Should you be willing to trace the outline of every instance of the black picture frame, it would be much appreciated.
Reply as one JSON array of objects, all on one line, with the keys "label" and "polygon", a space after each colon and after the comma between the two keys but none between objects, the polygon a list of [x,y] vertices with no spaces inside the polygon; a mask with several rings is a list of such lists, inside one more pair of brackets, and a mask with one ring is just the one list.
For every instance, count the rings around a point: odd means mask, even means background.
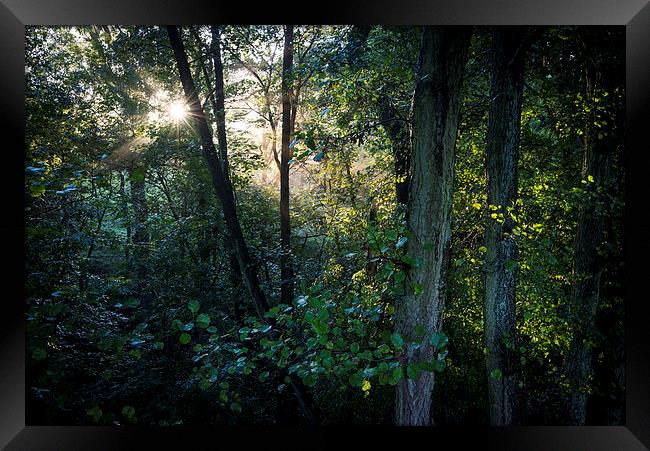
[{"label": "black picture frame", "polygon": [[[334,446],[367,446],[369,440],[383,445],[422,446],[409,439],[413,435],[427,447],[438,448],[442,439],[452,439],[457,447],[470,442],[489,449],[565,450],[641,450],[650,448],[650,328],[647,324],[649,302],[644,287],[650,253],[650,219],[645,219],[649,193],[646,173],[650,167],[650,147],[644,133],[650,112],[650,6],[647,0],[480,0],[428,1],[422,0],[330,1],[319,5],[294,2],[268,2],[264,5],[203,0],[0,0],[0,117],[3,172],[0,178],[3,212],[0,230],[5,268],[1,271],[0,356],[0,445],[8,450],[139,449],[161,448],[198,449],[230,448],[225,439],[237,439],[243,447],[280,445],[307,448],[327,444]],[[148,24],[205,24],[214,23],[259,24],[291,23],[315,24],[395,24],[503,25],[512,24],[543,25],[620,25],[626,27],[626,233],[626,425],[616,427],[541,427],[384,429],[349,428],[345,440],[340,429],[310,429],[298,431],[174,427],[164,428],[123,427],[50,427],[25,425],[25,345],[23,284],[24,276],[24,29],[25,25]]]}]

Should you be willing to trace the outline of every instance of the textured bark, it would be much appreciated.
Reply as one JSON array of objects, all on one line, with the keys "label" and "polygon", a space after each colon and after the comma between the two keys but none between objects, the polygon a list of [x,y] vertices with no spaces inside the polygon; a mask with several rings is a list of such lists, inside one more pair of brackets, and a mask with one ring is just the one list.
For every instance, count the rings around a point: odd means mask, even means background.
[{"label": "textured bark", "polygon": [[[429,337],[440,331],[443,306],[442,294],[444,261],[450,238],[454,151],[458,124],[463,76],[472,29],[464,27],[424,27],[417,73],[413,106],[412,160],[408,214],[409,227],[413,235],[407,245],[407,253],[418,262],[407,270],[406,295],[398,301],[396,313],[396,331],[404,338],[404,349],[400,357],[403,366],[431,360],[434,354]],[[423,370],[417,379],[406,379],[399,382],[396,391],[396,403],[395,420],[397,425],[428,425],[430,421],[431,396],[434,385],[434,373]],[[417,332],[421,327],[425,334],[421,347],[417,348],[409,345],[418,340]],[[417,296],[413,288],[416,283],[423,291]]]},{"label": "textured bark", "polygon": [[522,27],[500,27],[492,31],[492,80],[488,121],[486,155],[487,153],[488,204],[499,208],[493,212],[503,214],[504,222],[489,217],[485,232],[486,254],[484,267],[485,275],[484,314],[484,337],[487,350],[486,362],[489,406],[489,420],[491,425],[511,425],[518,421],[518,392],[517,388],[519,363],[516,326],[516,266],[517,254],[515,236],[512,232],[514,225],[507,208],[515,205],[517,194],[517,167],[519,150],[521,109],[523,91],[524,45],[526,29]]},{"label": "textured bark", "polygon": [[[168,26],[167,31],[174,54],[183,88],[189,107],[190,113],[198,132],[205,161],[206,160],[216,194],[221,202],[227,228],[233,241],[233,245],[242,275],[242,280],[253,300],[258,316],[262,321],[266,321],[264,314],[268,310],[269,305],[261,288],[257,271],[249,254],[247,245],[242,232],[235,206],[234,193],[230,179],[223,168],[228,166],[222,164],[213,142],[212,132],[206,120],[191,73],[185,49],[177,26]],[[317,416],[311,406],[311,400],[302,382],[293,375],[290,375],[292,388],[308,420],[313,424],[318,422]],[[224,145],[221,154],[227,156],[225,136],[225,116],[221,115],[217,125],[219,135],[223,129]],[[219,46],[218,39],[214,45]]]},{"label": "textured bark", "polygon": [[[587,396],[586,391],[592,371],[592,350],[588,343],[596,328],[595,322],[600,296],[600,282],[603,265],[602,259],[598,255],[599,248],[603,241],[606,223],[603,213],[598,211],[597,200],[593,198],[580,206],[574,246],[574,251],[571,320],[574,333],[569,351],[564,360],[564,374],[568,381],[571,393],[564,401],[564,412],[569,425],[585,425],[587,417]],[[613,119],[599,128],[593,124],[598,118],[593,107],[586,118],[584,141],[584,154],[582,172],[582,179],[593,177],[593,182],[588,189],[592,190],[596,187],[606,185],[608,181],[610,161],[621,137],[617,135],[619,129],[613,129]],[[588,31],[580,37],[584,47],[586,65],[585,82],[585,98],[589,104],[605,90],[611,95],[617,84],[617,77],[622,72],[616,61],[608,58],[605,49],[612,45],[609,41],[603,42],[602,37]],[[616,122],[622,120],[619,115]],[[623,111],[616,111],[620,115]]]},{"label": "textured bark", "polygon": [[284,46],[282,80],[282,131],[280,173],[280,219],[281,253],[280,265],[281,273],[281,302],[288,305],[292,305],[293,291],[293,269],[291,259],[291,233],[289,205],[290,201],[289,176],[290,145],[293,128],[292,124],[295,119],[295,114],[292,110],[291,97],[291,85],[293,58],[293,25],[286,25],[284,35]]}]

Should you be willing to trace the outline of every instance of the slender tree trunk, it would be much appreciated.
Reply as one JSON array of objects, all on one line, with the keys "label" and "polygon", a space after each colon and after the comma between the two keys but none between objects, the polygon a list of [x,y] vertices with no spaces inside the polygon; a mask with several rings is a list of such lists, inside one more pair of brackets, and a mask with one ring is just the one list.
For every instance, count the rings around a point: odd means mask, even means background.
[{"label": "slender tree trunk", "polygon": [[[584,136],[584,155],[582,171],[582,180],[588,180],[587,189],[590,197],[580,205],[574,248],[571,318],[574,333],[569,351],[564,360],[564,371],[571,393],[564,401],[564,412],[570,425],[585,425],[587,417],[587,391],[592,373],[592,348],[590,344],[596,328],[595,322],[600,296],[600,281],[604,263],[598,254],[604,239],[606,223],[604,214],[600,209],[598,188],[605,189],[608,181],[610,164],[620,138],[617,134],[621,130],[614,125],[621,120],[621,107],[614,102],[614,91],[617,85],[616,77],[622,72],[617,60],[609,59],[604,49],[611,46],[611,42],[596,42],[603,36],[596,36],[587,31],[581,36],[584,46],[586,65],[586,102],[591,108],[587,115]],[[606,114],[596,106],[596,98],[610,107]],[[605,92],[611,97],[606,99]]]},{"label": "slender tree trunk", "polygon": [[[435,356],[430,341],[433,334],[440,332],[443,307],[442,293],[444,260],[450,239],[454,152],[459,116],[462,83],[472,29],[463,27],[436,27],[426,26],[423,31],[413,105],[412,162],[408,211],[409,227],[414,236],[407,242],[407,254],[415,260],[415,265],[407,267],[406,295],[398,301],[396,312],[396,332],[403,336],[404,346],[400,359],[404,366],[421,364],[432,360]],[[434,374],[430,371],[422,371],[416,379],[406,378],[397,385],[395,420],[398,425],[430,425],[431,396],[434,385]],[[421,347],[411,345],[421,341]]]},{"label": "slender tree trunk", "polygon": [[[243,281],[253,300],[258,316],[262,321],[266,321],[264,314],[268,310],[269,305],[261,288],[257,271],[250,256],[241,228],[236,210],[233,190],[230,179],[224,171],[228,166],[219,161],[220,154],[227,157],[225,126],[225,116],[221,115],[217,123],[218,134],[223,137],[221,152],[218,154],[213,141],[212,132],[206,120],[191,73],[185,49],[177,26],[168,26],[167,30],[174,54],[183,88],[189,107],[190,112],[199,134],[203,155],[207,163],[215,191],[222,205],[227,228],[232,238]],[[292,388],[309,421],[314,424],[318,421],[315,413],[311,407],[309,396],[301,382],[295,375],[290,375]],[[218,39],[214,45],[219,46]],[[223,110],[222,105],[217,108]]]},{"label": "slender tree trunk", "polygon": [[291,306],[293,295],[293,268],[291,260],[291,237],[289,200],[289,169],[290,151],[289,147],[292,133],[292,115],[291,94],[293,55],[293,25],[286,25],[284,35],[284,46],[282,80],[282,132],[280,178],[280,224],[281,246],[281,302]]},{"label": "slender tree trunk", "polygon": [[132,237],[136,274],[135,281],[136,291],[141,303],[141,310],[145,316],[150,312],[151,304],[151,297],[146,288],[147,285],[149,245],[149,234],[147,225],[148,215],[148,208],[146,196],[146,187],[145,183],[146,175],[146,167],[144,163],[136,161],[130,171],[130,188],[135,222]]},{"label": "slender tree trunk", "polygon": [[519,151],[521,108],[523,93],[524,52],[523,45],[527,29],[519,27],[500,27],[492,31],[492,72],[491,101],[489,109],[486,152],[487,156],[488,202],[489,206],[497,206],[498,210],[487,210],[492,214],[503,214],[503,221],[489,217],[486,227],[485,287],[484,300],[484,337],[487,350],[486,360],[489,407],[490,425],[508,425],[518,422],[518,393],[517,389],[519,362],[516,327],[515,297],[517,252],[515,236],[512,231],[514,224],[508,208],[514,208],[517,195],[517,168]]},{"label": "slender tree trunk", "polygon": [[[380,93],[378,104],[381,121],[393,148],[396,197],[397,202],[405,208],[408,202],[410,151],[410,140],[408,122],[399,119],[397,112],[390,102],[390,87]],[[360,61],[361,52],[371,31],[371,27],[354,25],[351,29],[348,42],[345,49],[349,66],[353,69],[357,69],[361,66]]]},{"label": "slender tree trunk", "polygon": [[[227,227],[231,235],[246,287],[252,297],[259,316],[263,317],[264,313],[268,308],[268,303],[265,296],[260,287],[257,272],[253,264],[246,245],[236,211],[233,191],[229,177],[224,172],[224,163],[220,161],[220,155],[228,151],[224,149],[218,154],[212,139],[212,133],[203,112],[191,74],[184,47],[177,27],[169,26],[168,31],[179,70],[184,91],[189,104],[190,113],[198,130],[203,154],[208,166],[214,188],[221,202]],[[222,114],[218,122],[218,136],[222,137],[225,147],[225,121]]]},{"label": "slender tree trunk", "polygon": [[390,104],[390,100],[386,94],[382,94],[379,101],[381,116],[383,127],[387,133],[393,149],[395,180],[396,199],[399,204],[405,207],[408,203],[409,189],[410,141],[408,124],[404,121],[399,119]]},{"label": "slender tree trunk", "polygon": [[[213,109],[217,123],[217,130],[219,150],[219,158],[222,168],[223,176],[229,180],[229,174],[226,131],[225,122],[225,95],[224,88],[223,67],[220,42],[221,34],[221,29],[215,25],[211,25],[211,51],[213,58],[213,64],[215,80],[215,84]],[[242,272],[239,266],[236,249],[233,244],[234,240],[231,232],[228,228],[225,233],[226,243],[225,249],[229,256],[230,274],[230,278],[235,302],[234,307],[234,313],[237,320],[241,319],[243,310],[238,295],[241,288],[242,280]]]}]

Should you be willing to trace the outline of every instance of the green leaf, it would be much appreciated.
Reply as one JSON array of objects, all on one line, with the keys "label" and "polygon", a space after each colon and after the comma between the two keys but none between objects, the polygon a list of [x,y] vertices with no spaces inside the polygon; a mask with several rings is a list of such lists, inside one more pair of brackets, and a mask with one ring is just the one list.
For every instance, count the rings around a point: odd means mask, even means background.
[{"label": "green leaf", "polygon": [[162,350],[164,347],[164,343],[162,342],[156,342],[153,344],[153,348],[157,350]]},{"label": "green leaf", "polygon": [[197,313],[200,308],[200,303],[196,300],[190,300],[187,305],[188,309],[193,313]]},{"label": "green leaf", "polygon": [[410,266],[416,266],[416,260],[411,256],[407,255],[403,255],[400,260],[404,263]]},{"label": "green leaf", "polygon": [[397,366],[392,371],[390,375],[389,382],[392,385],[396,385],[403,377],[403,371],[401,367]]},{"label": "green leaf", "polygon": [[130,180],[134,182],[140,182],[144,181],[145,177],[145,173],[143,168],[136,168],[131,171],[130,178]]},{"label": "green leaf", "polygon": [[404,342],[402,336],[398,333],[396,332],[391,335],[391,342],[396,349],[401,349],[403,346]]},{"label": "green leaf", "polygon": [[207,328],[210,324],[211,320],[209,315],[205,313],[201,313],[203,314],[198,315],[196,319],[196,321],[197,325],[201,328]]},{"label": "green leaf", "polygon": [[510,271],[514,270],[517,265],[517,262],[509,259],[510,260],[506,260],[504,264],[505,268],[508,271]]},{"label": "green leaf", "polygon": [[33,350],[32,354],[32,358],[37,361],[44,360],[47,355],[47,353],[45,349],[41,348],[37,348]]},{"label": "green leaf", "polygon": [[303,383],[307,386],[309,387],[313,387],[316,383],[316,376],[313,374],[309,374],[303,379]]},{"label": "green leaf", "polygon": [[87,410],[87,415],[91,417],[95,422],[99,422],[103,414],[103,413],[102,409],[98,406],[94,406],[93,408]]},{"label": "green leaf", "polygon": [[236,402],[232,402],[230,406],[231,410],[232,410],[239,413],[242,409],[240,403]]},{"label": "green leaf", "polygon": [[121,412],[124,417],[129,421],[131,422],[135,422],[136,421],[135,414],[135,408],[132,406],[124,406]]},{"label": "green leaf", "polygon": [[179,340],[181,344],[188,344],[191,340],[190,334],[184,333],[180,335]]},{"label": "green leaf", "polygon": [[419,365],[414,363],[410,363],[407,368],[407,377],[414,380],[418,378],[421,370],[419,367]]},{"label": "green leaf", "polygon": [[396,248],[398,249],[404,246],[408,240],[408,238],[404,236],[403,236],[399,238],[396,244]]},{"label": "green leaf", "polygon": [[490,376],[493,379],[497,380],[501,380],[502,378],[502,372],[500,369],[496,368],[491,371]]},{"label": "green leaf", "polygon": [[249,334],[251,330],[251,328],[247,327],[243,327],[239,329],[239,335],[240,341],[243,341],[247,339]]},{"label": "green leaf", "polygon": [[140,302],[138,299],[134,298],[128,298],[124,303],[125,306],[132,308],[136,308],[140,303]]},{"label": "green leaf", "polygon": [[31,185],[30,189],[30,193],[33,197],[37,197],[41,195],[45,192],[46,189],[44,185]]},{"label": "green leaf", "polygon": [[371,384],[369,380],[365,379],[362,384],[361,387],[364,392],[366,392],[370,390],[371,386]]},{"label": "green leaf", "polygon": [[447,346],[448,342],[448,338],[445,333],[439,332],[437,332],[432,334],[430,341],[431,345],[439,351],[443,349]]}]

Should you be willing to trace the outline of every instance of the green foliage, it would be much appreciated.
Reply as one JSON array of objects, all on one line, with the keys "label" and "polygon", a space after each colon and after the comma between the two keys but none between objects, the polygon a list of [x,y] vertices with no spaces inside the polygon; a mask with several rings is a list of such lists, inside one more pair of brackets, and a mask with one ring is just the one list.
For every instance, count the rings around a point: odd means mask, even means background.
[{"label": "green foliage", "polygon": [[[549,27],[531,42],[522,111],[517,203],[510,205],[488,205],[485,165],[490,56],[489,32],[479,26],[475,32],[468,63],[454,168],[452,240],[444,286],[444,330],[430,335],[420,326],[413,337],[395,332],[394,314],[407,295],[423,296],[425,287],[411,279],[410,271],[420,264],[411,248],[435,251],[433,243],[418,243],[410,233],[404,209],[395,198],[397,151],[409,148],[411,102],[421,34],[418,27],[370,27],[366,36],[361,28],[296,26],[294,74],[298,110],[291,150],[291,258],[296,276],[292,304],[280,304],[279,198],[272,144],[280,145],[282,28],[278,26],[224,27],[222,31],[229,168],[241,227],[270,308],[261,319],[252,304],[212,183],[192,123],[171,123],[165,110],[171,101],[184,98],[164,27],[30,27],[26,28],[25,283],[29,409],[38,424],[270,424],[292,390],[290,375],[303,382],[321,410],[324,424],[387,423],[393,416],[395,386],[405,378],[416,379],[425,371],[436,372],[432,415],[436,424],[485,423],[487,406],[483,319],[484,272],[491,256],[485,244],[485,225],[497,221],[517,246],[517,259],[505,261],[505,270],[515,271],[521,390],[527,394],[527,422],[554,422],[561,394],[576,389],[592,392],[594,409],[622,402],[623,389],[613,376],[621,360],[623,317],[622,309],[624,176],[618,139],[623,125],[617,112],[624,99],[622,78],[615,89],[585,92],[584,55],[575,27]],[[594,354],[595,376],[583,387],[571,387],[560,375],[581,310],[572,304],[574,242],[579,216],[586,205],[607,220],[607,233],[597,252],[603,266],[598,330],[583,331]],[[214,129],[209,28],[184,28],[183,38],[209,125]],[[615,143],[607,181],[598,173],[582,173],[584,144],[602,141]],[[611,65],[621,63],[621,50],[606,46]],[[291,421],[305,422],[292,404]],[[424,349],[430,360],[410,359]],[[500,380],[501,369],[488,375]]]}]

